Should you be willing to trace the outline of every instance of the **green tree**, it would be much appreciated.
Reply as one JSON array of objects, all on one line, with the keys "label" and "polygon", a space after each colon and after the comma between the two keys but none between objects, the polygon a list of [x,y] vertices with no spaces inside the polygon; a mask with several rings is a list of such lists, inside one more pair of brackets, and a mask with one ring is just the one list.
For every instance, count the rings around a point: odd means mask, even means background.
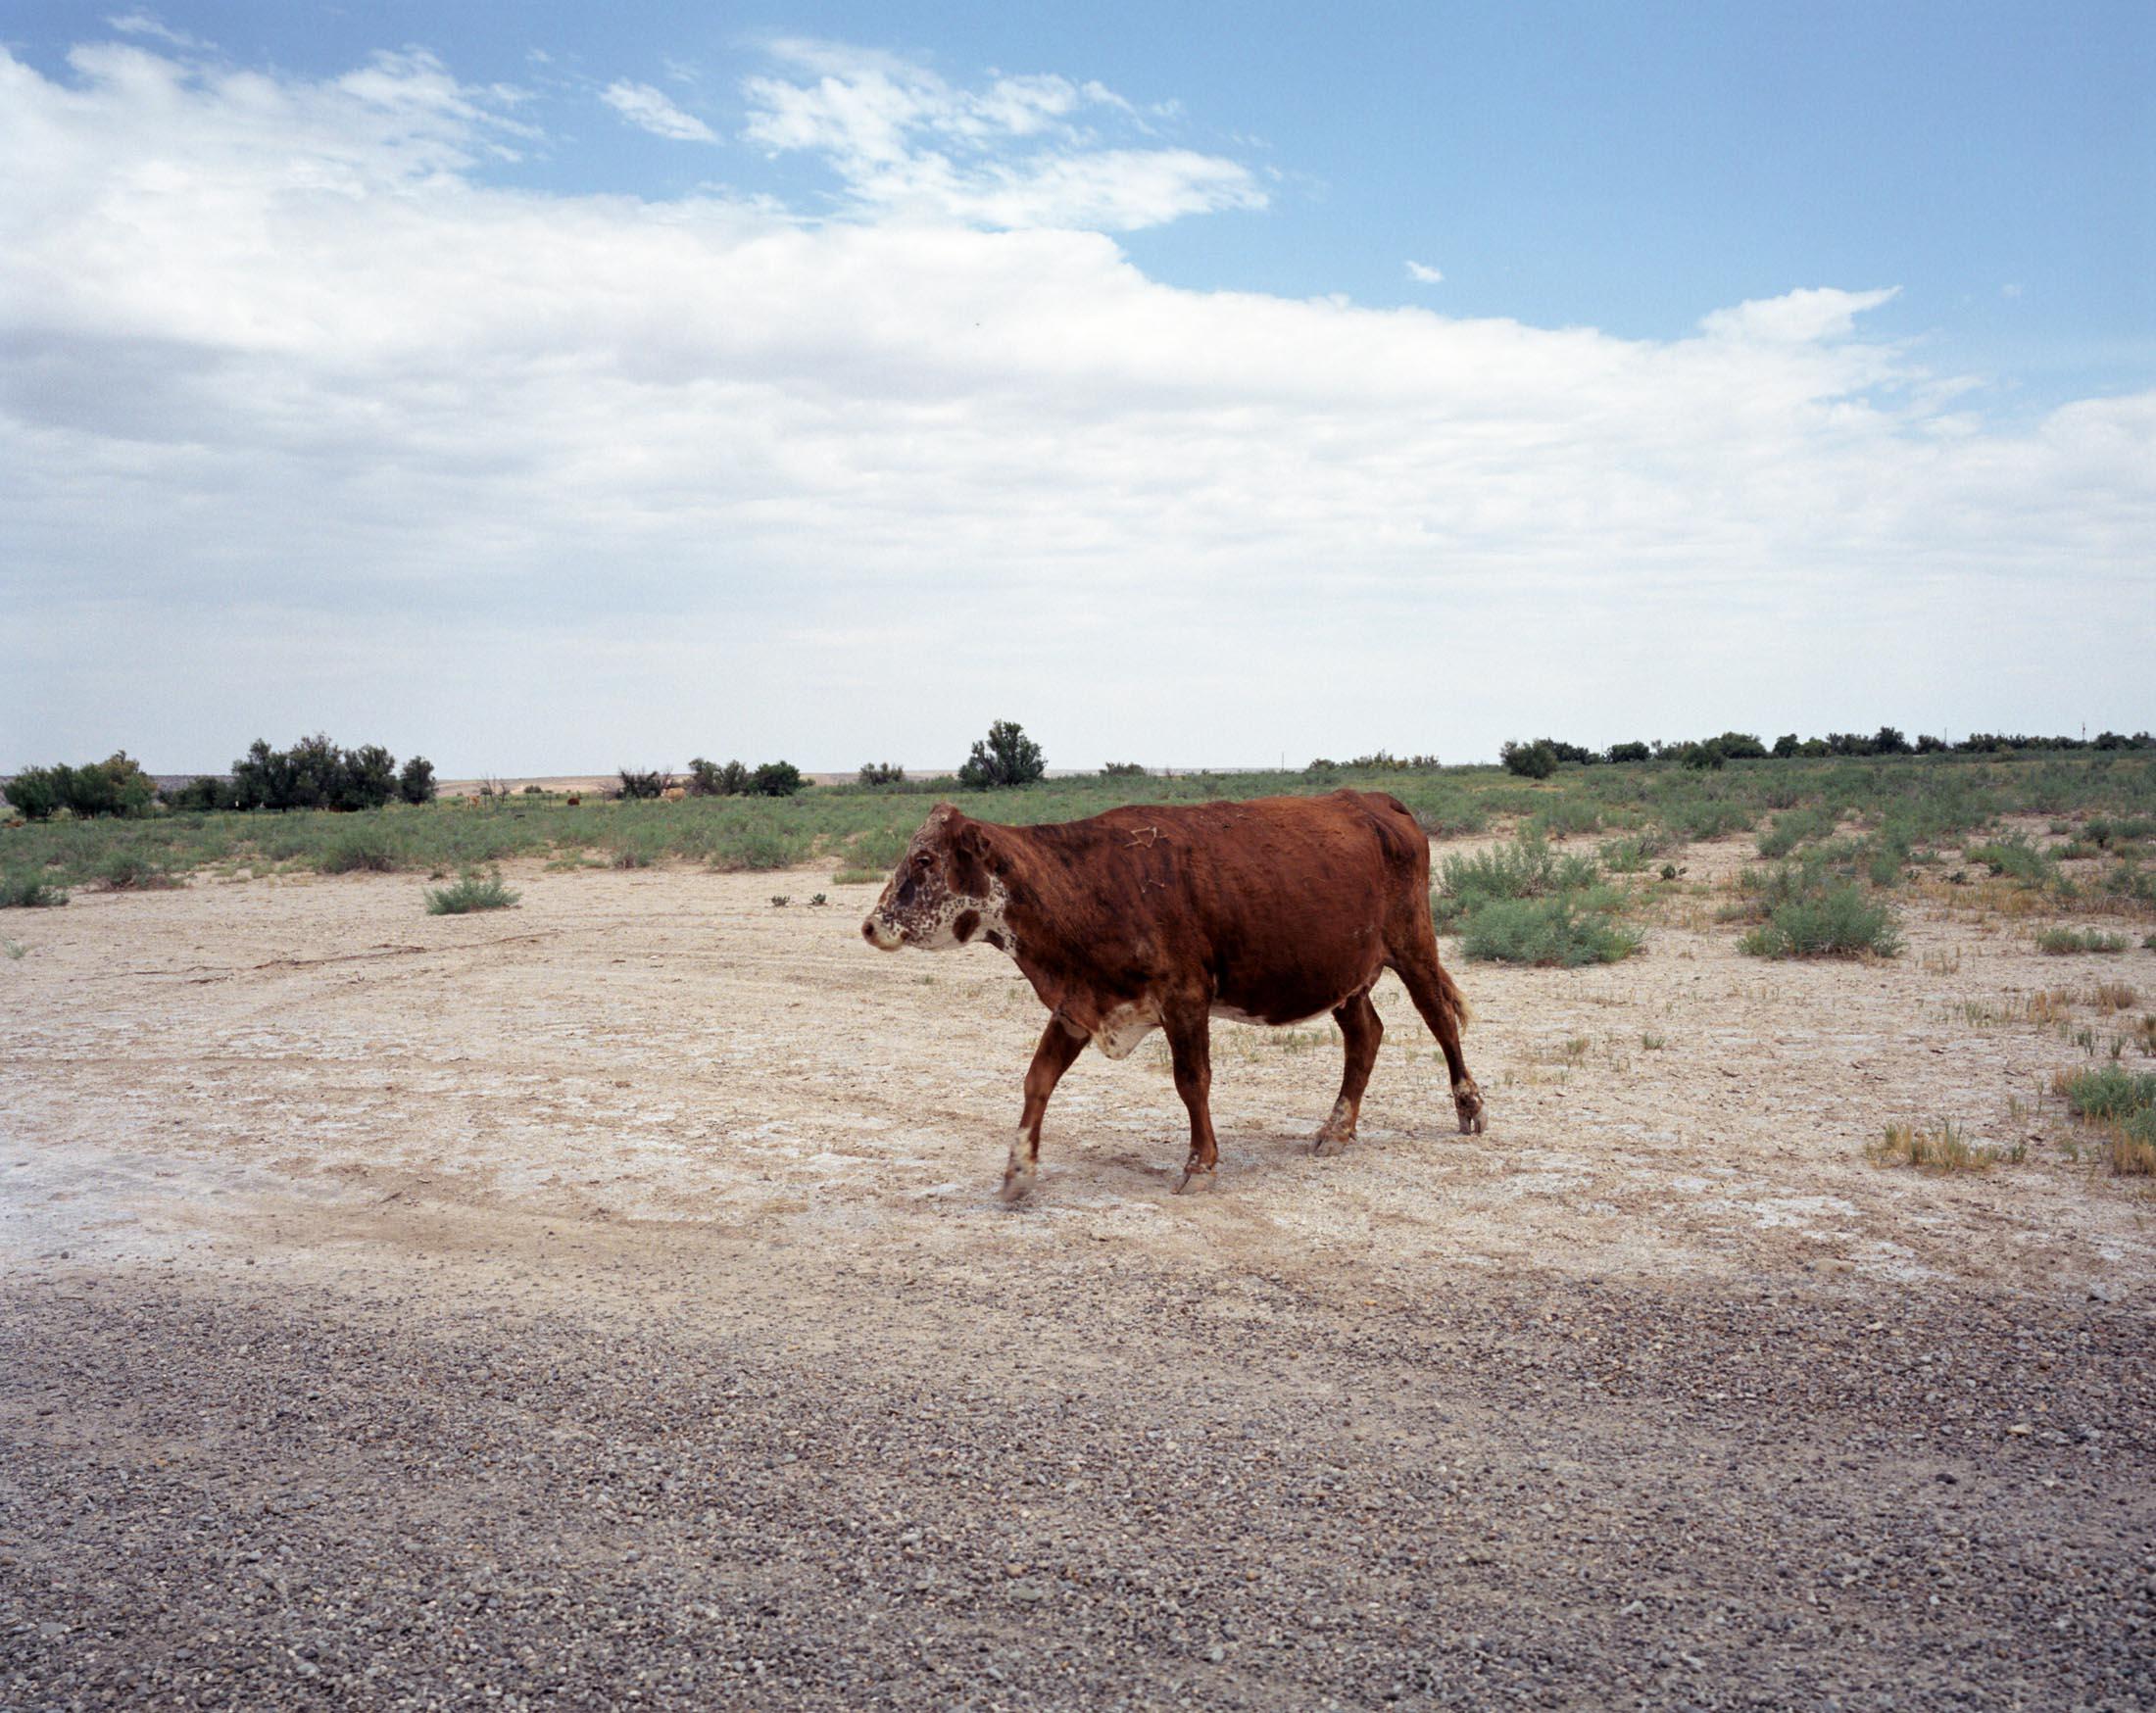
[{"label": "green tree", "polygon": [[747,789],[751,794],[771,797],[790,797],[803,789],[806,781],[800,770],[790,762],[783,759],[760,764],[748,781]]},{"label": "green tree", "polygon": [[435,801],[437,790],[433,765],[427,758],[415,756],[406,761],[397,781],[399,795],[407,804],[421,805]]},{"label": "green tree", "polygon": [[1013,721],[994,720],[985,739],[974,742],[970,757],[956,775],[961,786],[976,790],[1023,786],[1041,778],[1045,771],[1045,759],[1039,745],[1025,736],[1020,725]]}]

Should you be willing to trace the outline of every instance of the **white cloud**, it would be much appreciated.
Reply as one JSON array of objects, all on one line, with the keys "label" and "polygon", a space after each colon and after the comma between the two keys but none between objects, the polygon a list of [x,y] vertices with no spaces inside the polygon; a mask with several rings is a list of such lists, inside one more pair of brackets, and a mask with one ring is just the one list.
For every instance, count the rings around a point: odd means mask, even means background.
[{"label": "white cloud", "polygon": [[1407,272],[1412,279],[1425,284],[1437,284],[1444,282],[1445,276],[1442,270],[1413,260],[1408,260],[1405,265]]},{"label": "white cloud", "polygon": [[1899,286],[1859,292],[1826,287],[1794,290],[1771,299],[1750,301],[1707,315],[1700,323],[1702,330],[1714,337],[1772,343],[1800,344],[1845,336],[1853,330],[1855,317],[1889,302],[1899,294]]},{"label": "white cloud", "polygon": [[428,751],[446,770],[552,771],[705,753],[951,763],[992,716],[1021,717],[1060,764],[1124,753],[1184,764],[1390,746],[1470,757],[1532,727],[1591,740],[1721,728],[2134,719],[2156,632],[2156,395],[2082,401],[2021,428],[1984,423],[1974,399],[1862,327],[1886,292],[1809,289],[1706,316],[1697,334],[1664,341],[1160,284],[1104,236],[1047,217],[1176,200],[1190,168],[1122,168],[1105,195],[1054,84],[1035,79],[920,122],[888,93],[809,104],[794,118],[872,165],[921,174],[921,136],[1040,127],[1051,160],[969,156],[949,192],[964,212],[1005,198],[1011,218],[930,224],[916,209],[820,225],[752,201],[555,195],[488,186],[482,164],[525,139],[500,99],[411,54],[318,82],[194,66],[113,46],[80,51],[64,82],[0,54],[0,156],[31,167],[0,177],[0,498],[8,599],[0,604],[0,764],[130,748],[166,768],[222,761],[252,738],[317,729]]},{"label": "white cloud", "polygon": [[139,9],[126,14],[108,17],[107,25],[119,33],[148,36],[183,50],[201,49],[207,45],[197,38],[170,27],[148,11]]},{"label": "white cloud", "polygon": [[665,94],[653,86],[623,80],[611,83],[602,93],[602,99],[629,122],[652,133],[672,140],[717,142],[715,133],[702,121],[678,108]]},{"label": "white cloud", "polygon": [[1229,159],[1185,148],[1105,145],[1086,119],[1123,126],[1139,138],[1152,135],[1128,101],[1098,82],[1075,83],[1059,75],[998,75],[981,90],[958,89],[931,71],[901,59],[815,42],[783,41],[772,52],[791,73],[752,77],[743,86],[750,110],[743,136],[774,153],[807,152],[823,157],[846,188],[845,206],[856,215],[998,227],[1056,226],[1128,231],[1223,209],[1262,209],[1268,200],[1247,168]]}]

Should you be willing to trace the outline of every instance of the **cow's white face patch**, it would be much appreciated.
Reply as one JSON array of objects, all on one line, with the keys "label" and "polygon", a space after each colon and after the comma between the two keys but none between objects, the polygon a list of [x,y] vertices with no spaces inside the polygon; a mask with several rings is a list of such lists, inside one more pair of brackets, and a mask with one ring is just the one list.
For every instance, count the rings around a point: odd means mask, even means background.
[{"label": "cow's white face patch", "polygon": [[1018,948],[1007,921],[1008,888],[1003,880],[975,861],[968,876],[979,875],[980,892],[956,890],[950,881],[953,872],[965,872],[967,865],[955,857],[946,841],[946,821],[941,814],[915,838],[862,926],[864,937],[880,950],[895,951],[904,946],[942,952],[981,939],[1015,958]]},{"label": "cow's white face patch", "polygon": [[1093,1041],[1102,1054],[1112,1060],[1119,1060],[1128,1056],[1159,1023],[1158,1013],[1149,1005],[1122,1005],[1104,1015],[1093,1031]]}]

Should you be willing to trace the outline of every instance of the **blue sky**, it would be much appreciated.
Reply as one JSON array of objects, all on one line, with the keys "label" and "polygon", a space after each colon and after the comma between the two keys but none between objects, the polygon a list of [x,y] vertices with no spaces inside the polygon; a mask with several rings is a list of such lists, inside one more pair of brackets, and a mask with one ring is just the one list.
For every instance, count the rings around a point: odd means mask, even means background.
[{"label": "blue sky", "polygon": [[[315,726],[431,752],[449,770],[564,771],[706,752],[948,763],[992,716],[1023,717],[1059,761],[1228,762],[1387,746],[1469,759],[1531,727],[1595,740],[1738,726],[2146,724],[2156,595],[2156,8],[2137,6],[1140,6],[738,9],[287,5],[10,8],[0,116],[0,520],[13,593],[1,621],[0,766],[125,745],[175,769]],[[112,669],[64,645],[80,623],[201,647],[230,636],[244,670]]]}]

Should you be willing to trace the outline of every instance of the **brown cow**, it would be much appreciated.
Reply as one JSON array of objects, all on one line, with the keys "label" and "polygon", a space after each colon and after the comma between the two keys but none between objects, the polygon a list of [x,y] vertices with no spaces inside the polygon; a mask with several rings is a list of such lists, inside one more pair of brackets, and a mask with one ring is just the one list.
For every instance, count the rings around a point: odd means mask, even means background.
[{"label": "brown cow", "polygon": [[1429,909],[1429,843],[1403,805],[1388,795],[1342,790],[1324,797],[1118,808],[1084,820],[1020,828],[974,821],[947,803],[932,810],[861,928],[877,949],[948,950],[980,938],[1013,958],[1051,1013],[1025,1079],[1023,1108],[1003,1187],[1005,1199],[1021,1199],[1034,1184],[1043,1112],[1056,1084],[1090,1040],[1111,1058],[1123,1058],[1156,1026],[1167,1034],[1177,1090],[1189,1111],[1192,1145],[1178,1193],[1209,1187],[1218,1157],[1208,1107],[1210,1016],[1284,1026],[1330,1011],[1346,1037],[1346,1065],[1339,1098],[1316,1137],[1316,1153],[1339,1153],[1353,1138],[1361,1099],[1383,1035],[1369,993],[1385,968],[1397,972],[1445,1053],[1461,1132],[1484,1130],[1483,1103],[1458,1043],[1468,1007],[1441,962]]}]

